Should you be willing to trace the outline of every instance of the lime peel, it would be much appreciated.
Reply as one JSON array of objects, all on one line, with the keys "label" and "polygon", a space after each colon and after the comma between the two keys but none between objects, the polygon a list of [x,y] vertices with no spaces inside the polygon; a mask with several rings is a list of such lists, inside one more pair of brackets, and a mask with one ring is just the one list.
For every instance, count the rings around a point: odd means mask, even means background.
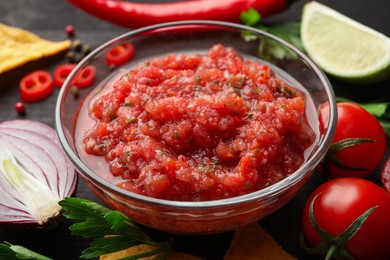
[{"label": "lime peel", "polygon": [[390,39],[386,36],[330,8],[315,1],[304,4],[301,27],[301,32],[302,42],[308,55],[327,73],[341,79],[357,83],[370,83],[382,80],[390,75]]}]

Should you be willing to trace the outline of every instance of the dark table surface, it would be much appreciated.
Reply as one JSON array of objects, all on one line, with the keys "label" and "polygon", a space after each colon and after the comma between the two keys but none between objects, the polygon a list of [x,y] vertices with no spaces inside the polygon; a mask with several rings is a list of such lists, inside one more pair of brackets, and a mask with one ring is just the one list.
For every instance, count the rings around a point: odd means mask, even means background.
[{"label": "dark table surface", "polygon": [[[114,37],[126,32],[131,29],[117,26],[95,18],[75,8],[64,0],[51,1],[47,0],[15,0],[11,1],[0,1],[0,23],[23,28],[35,33],[44,38],[55,41],[66,39],[64,27],[70,24],[74,26],[76,33],[75,37],[88,44],[95,47]],[[50,97],[42,102],[26,105],[27,114],[23,116],[18,115],[13,107],[19,99],[18,83],[22,76],[35,69],[44,69],[52,73],[56,66],[66,62],[64,55],[57,56],[30,63],[8,72],[0,74],[0,121],[22,118],[38,120],[54,127],[54,111],[58,90]],[[78,259],[82,250],[88,247],[92,240],[71,236],[68,229],[70,222],[64,221],[56,228],[52,230],[16,229],[0,228],[0,242],[6,241],[15,244],[22,245],[55,259]],[[282,208],[259,222],[285,250],[300,259],[320,259],[322,258],[309,256],[299,247],[299,238],[301,226],[301,215],[303,204],[310,193],[316,187],[326,180],[321,173],[315,173],[309,181],[295,198]],[[364,24],[365,24],[390,37],[390,20],[389,15],[390,1],[386,0],[357,1],[322,0],[320,2],[333,8]],[[175,249],[189,253],[208,259],[222,259],[232,237],[232,231],[222,234],[198,237],[177,236],[174,245]],[[389,92],[390,80],[368,86],[358,86],[344,83],[330,78],[337,96],[342,96],[362,102],[371,101],[390,100]],[[271,24],[288,21],[299,21],[303,4],[308,1],[297,1],[285,12],[266,19],[266,22]],[[86,186],[81,179],[75,196],[101,202]],[[372,180],[378,182],[378,172],[372,176]]]}]

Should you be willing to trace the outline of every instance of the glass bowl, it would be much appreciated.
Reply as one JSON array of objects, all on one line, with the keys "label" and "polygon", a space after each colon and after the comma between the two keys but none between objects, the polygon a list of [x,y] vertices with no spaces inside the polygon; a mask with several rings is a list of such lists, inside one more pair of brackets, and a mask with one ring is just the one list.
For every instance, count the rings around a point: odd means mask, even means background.
[{"label": "glass bowl", "polygon": [[[118,209],[136,222],[155,229],[172,233],[185,234],[208,234],[233,230],[240,226],[259,220],[277,210],[293,198],[309,178],[323,158],[331,143],[334,134],[337,117],[335,99],[332,88],[323,72],[302,52],[279,38],[256,29],[237,24],[212,21],[183,21],[155,25],[131,31],[112,40],[97,48],[81,61],[68,77],[61,89],[56,106],[56,127],[60,141],[67,155],[76,167],[79,173],[93,192],[114,209]],[[92,165],[82,159],[75,128],[81,107],[90,92],[94,90],[129,67],[150,58],[168,53],[203,53],[216,43],[235,48],[238,53],[246,58],[263,60],[291,81],[293,85],[299,85],[304,88],[307,101],[306,109],[312,126],[318,133],[315,143],[300,168],[284,179],[263,189],[248,194],[226,199],[206,201],[176,201],[153,198],[127,191],[110,182],[110,178],[104,178],[97,174],[96,170],[103,171],[109,168],[105,165]],[[105,53],[115,46],[130,41],[135,47],[135,57],[126,64],[113,70],[109,69],[105,61]],[[75,96],[72,86],[73,79],[88,65],[95,66],[97,74],[91,87],[80,89]],[[288,51],[289,55],[283,59],[271,60],[268,55],[259,53],[259,41],[273,41],[273,46],[278,45]],[[318,118],[319,106],[329,102],[329,116],[321,130]],[[248,37],[257,38],[249,41]]]}]

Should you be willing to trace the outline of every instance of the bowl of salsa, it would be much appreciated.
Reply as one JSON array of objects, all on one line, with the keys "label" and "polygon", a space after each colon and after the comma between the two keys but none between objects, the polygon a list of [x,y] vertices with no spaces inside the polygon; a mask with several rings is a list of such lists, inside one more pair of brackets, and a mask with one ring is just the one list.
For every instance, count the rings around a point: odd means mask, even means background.
[{"label": "bowl of salsa", "polygon": [[[67,154],[88,186],[109,206],[124,213],[137,222],[162,231],[185,234],[203,234],[224,232],[258,220],[277,210],[293,198],[315,170],[329,147],[334,133],[336,117],[335,99],[331,86],[323,72],[302,52],[276,37],[256,29],[237,24],[211,21],[184,21],[156,25],[132,31],[105,43],[80,62],[64,83],[58,98],[56,110],[56,126],[60,140]],[[78,89],[75,96],[73,81],[88,65],[96,68],[96,77],[91,86]],[[272,41],[274,45],[280,45],[289,55],[282,59],[273,59],[257,50],[262,41]],[[119,46],[132,46],[133,55],[113,68],[106,60]],[[319,106],[329,102],[329,121],[321,126],[318,119]],[[248,34],[253,40],[248,41]]]}]

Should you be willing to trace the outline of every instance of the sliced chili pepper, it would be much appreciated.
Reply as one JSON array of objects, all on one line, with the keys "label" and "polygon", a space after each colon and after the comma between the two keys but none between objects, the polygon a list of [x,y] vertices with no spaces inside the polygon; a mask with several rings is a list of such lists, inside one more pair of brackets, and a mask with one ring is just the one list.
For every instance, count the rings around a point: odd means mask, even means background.
[{"label": "sliced chili pepper", "polygon": [[41,70],[37,70],[28,74],[22,78],[19,84],[20,96],[23,101],[30,103],[37,102],[42,100],[50,96],[54,89],[53,80],[50,74],[46,71]]},{"label": "sliced chili pepper", "polygon": [[[79,88],[85,88],[91,85],[92,85],[93,82],[96,75],[96,70],[94,66],[90,65],[90,66],[85,67],[79,74],[75,76],[75,80],[71,84]],[[61,88],[64,82],[69,75],[76,66],[76,64],[71,63],[69,64],[64,64],[57,67],[54,72],[54,79],[55,85],[59,88]]]},{"label": "sliced chili pepper", "polygon": [[293,0],[217,0],[213,1],[205,0],[201,1],[197,0],[190,0],[181,2],[161,3],[157,4],[141,3],[135,3],[123,1],[109,0],[67,0],[72,4],[86,12],[99,18],[110,22],[119,25],[132,28],[137,28],[154,24],[165,22],[184,20],[214,20],[236,22],[240,22],[240,15],[242,11],[246,11],[250,8],[254,8],[264,17],[284,11]]},{"label": "sliced chili pepper", "polygon": [[96,69],[94,66],[90,65],[86,67],[74,77],[77,79],[72,83],[77,87],[80,88],[84,88],[88,87],[93,84],[96,74]]},{"label": "sliced chili pepper", "polygon": [[134,46],[130,43],[124,43],[117,46],[116,46],[110,50],[105,54],[105,58],[106,64],[110,67],[116,67],[121,65],[132,59],[134,56]]},{"label": "sliced chili pepper", "polygon": [[57,67],[54,72],[54,83],[56,87],[61,88],[64,82],[73,69],[75,68],[76,64],[64,64]]}]

